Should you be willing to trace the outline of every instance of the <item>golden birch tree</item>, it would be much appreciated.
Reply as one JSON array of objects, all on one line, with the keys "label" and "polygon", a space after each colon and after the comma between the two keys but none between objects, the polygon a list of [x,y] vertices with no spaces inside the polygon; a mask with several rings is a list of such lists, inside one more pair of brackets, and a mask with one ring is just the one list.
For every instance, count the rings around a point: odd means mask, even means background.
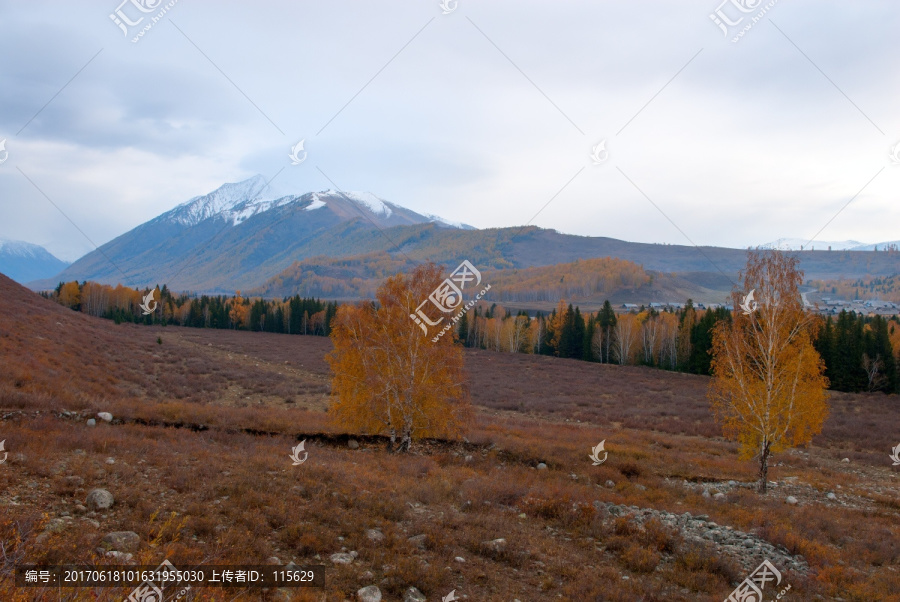
[{"label": "golden birch tree", "polygon": [[400,274],[386,280],[376,293],[377,304],[370,301],[340,306],[333,321],[331,335],[334,347],[327,360],[333,372],[330,412],[333,420],[342,427],[367,433],[389,434],[391,451],[399,441],[399,451],[408,451],[413,439],[425,437],[457,437],[468,425],[472,409],[464,380],[462,347],[458,345],[454,328],[434,343],[410,317],[442,280],[442,267],[432,264],[418,266],[409,276]]},{"label": "golden birch tree", "polygon": [[715,415],[726,436],[739,441],[742,458],[757,458],[759,465],[758,492],[766,493],[769,456],[786,448],[804,444],[821,431],[827,412],[825,390],[829,383],[824,374],[824,363],[812,345],[815,317],[804,310],[799,290],[804,274],[797,269],[798,259],[777,251],[749,252],[747,266],[740,276],[746,293],[733,292],[734,311],[733,320],[719,322],[713,330],[712,375],[709,396]]}]

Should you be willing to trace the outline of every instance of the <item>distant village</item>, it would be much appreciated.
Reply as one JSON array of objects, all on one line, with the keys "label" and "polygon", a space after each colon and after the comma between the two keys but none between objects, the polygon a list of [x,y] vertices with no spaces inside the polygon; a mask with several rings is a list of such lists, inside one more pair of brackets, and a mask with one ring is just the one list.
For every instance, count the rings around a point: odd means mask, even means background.
[{"label": "distant village", "polygon": [[[844,300],[822,297],[816,301],[808,301],[804,299],[807,308],[814,309],[821,315],[837,315],[843,311],[868,316],[874,315],[891,316],[900,314],[900,304],[876,299],[870,300]],[[643,305],[632,303],[622,303],[615,309],[620,313],[628,313],[640,311],[642,307],[652,309],[660,312],[681,310],[685,308],[686,303],[664,302],[651,302]],[[732,308],[728,303],[708,303],[696,302],[692,304],[695,309],[702,310],[709,309],[713,310],[722,307]]]},{"label": "distant village", "polygon": [[862,315],[875,315],[890,316],[900,313],[900,306],[896,303],[876,299],[870,300],[861,300],[857,299],[851,301],[834,299],[827,297],[822,297],[818,303],[818,313],[825,315],[835,315],[844,310]]}]

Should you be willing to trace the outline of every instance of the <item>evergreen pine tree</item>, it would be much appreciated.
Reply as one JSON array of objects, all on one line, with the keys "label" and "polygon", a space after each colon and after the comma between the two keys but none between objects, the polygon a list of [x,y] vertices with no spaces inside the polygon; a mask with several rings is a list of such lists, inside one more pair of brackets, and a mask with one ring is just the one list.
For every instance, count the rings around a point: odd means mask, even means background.
[{"label": "evergreen pine tree", "polygon": [[594,316],[588,315],[586,319],[585,330],[583,338],[582,359],[589,361],[598,361],[596,354],[594,353],[592,345],[595,332],[595,325],[596,321]]}]

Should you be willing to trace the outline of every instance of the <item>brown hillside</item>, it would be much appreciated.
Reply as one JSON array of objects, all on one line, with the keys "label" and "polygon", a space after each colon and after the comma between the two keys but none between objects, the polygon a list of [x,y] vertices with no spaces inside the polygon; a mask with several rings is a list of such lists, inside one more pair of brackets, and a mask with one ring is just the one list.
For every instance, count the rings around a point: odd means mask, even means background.
[{"label": "brown hillside", "polygon": [[[766,498],[753,494],[754,463],[736,458],[736,447],[718,437],[705,400],[706,378],[635,367],[604,366],[548,357],[469,351],[466,356],[470,390],[480,412],[466,441],[418,441],[409,455],[388,454],[377,437],[354,435],[361,449],[348,449],[348,435],[326,421],[328,339],[263,333],[118,325],[60,308],[0,276],[0,437],[9,455],[0,468],[0,600],[123,600],[132,588],[16,589],[11,581],[14,564],[35,562],[95,565],[122,563],[96,552],[106,532],[133,531],[141,538],[130,562],[156,566],[166,557],[176,565],[279,562],[326,566],[326,588],[270,591],[194,587],[195,600],[349,601],[362,586],[378,585],[386,602],[398,602],[413,585],[434,601],[453,591],[471,601],[722,600],[766,557],[776,564],[790,588],[787,600],[897,600],[900,589],[900,486],[888,456],[895,432],[896,395],[832,395],[832,417],[811,448],[776,455],[769,477],[777,482]],[[83,505],[89,490],[104,487],[116,497],[111,509],[95,511]],[[307,462],[294,467],[287,455],[300,440],[306,440]],[[586,456],[603,439],[609,460],[595,467]],[[113,422],[90,427],[84,422],[101,410],[113,413]],[[350,564],[332,563],[332,554],[357,552]]]}]

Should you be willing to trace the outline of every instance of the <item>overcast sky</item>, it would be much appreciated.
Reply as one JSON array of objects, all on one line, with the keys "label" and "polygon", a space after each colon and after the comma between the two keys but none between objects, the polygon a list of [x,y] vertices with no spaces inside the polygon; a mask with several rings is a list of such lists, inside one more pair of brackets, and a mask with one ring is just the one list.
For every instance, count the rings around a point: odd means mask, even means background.
[{"label": "overcast sky", "polygon": [[[747,247],[785,237],[874,242],[900,239],[900,164],[891,163],[891,149],[900,142],[900,73],[896,32],[900,31],[900,4],[896,0],[760,2],[756,0],[625,1],[447,0],[445,15],[439,0],[367,2],[349,0],[261,2],[178,0],[136,43],[131,40],[168,4],[153,0],[98,0],[23,2],[0,0],[0,136],[9,154],[0,167],[0,236],[42,244],[62,259],[73,260],[109,240],[198,194],[262,173],[278,190],[298,193],[333,188],[372,193],[406,207],[483,228],[533,224],[572,234],[614,237],[631,241]],[[293,166],[288,154],[298,141],[305,140],[306,161]],[[720,21],[740,22],[724,31],[709,17],[719,9]],[[110,16],[117,10],[135,25],[119,27]],[[605,139],[605,152],[590,158],[593,147]]]}]

